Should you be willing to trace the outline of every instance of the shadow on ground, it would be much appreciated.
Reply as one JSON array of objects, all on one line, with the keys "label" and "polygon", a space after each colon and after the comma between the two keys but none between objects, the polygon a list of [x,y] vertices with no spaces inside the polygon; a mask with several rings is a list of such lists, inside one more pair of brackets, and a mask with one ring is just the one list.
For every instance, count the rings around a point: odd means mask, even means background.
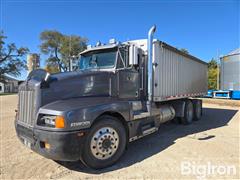
[{"label": "shadow on ground", "polygon": [[[170,146],[174,144],[177,139],[185,136],[197,133],[216,128],[222,127],[228,125],[228,123],[237,112],[237,110],[221,109],[203,108],[203,118],[199,121],[195,121],[190,125],[185,126],[183,125],[175,124],[171,122],[166,123],[161,125],[158,132],[133,142],[129,144],[128,149],[120,160],[114,165],[108,168],[100,170],[94,170],[87,168],[79,162],[61,162],[60,164],[65,167],[71,170],[93,174],[98,174],[106,172],[112,171],[130,166],[147,158],[159,153]],[[215,138],[215,135],[207,135],[206,137],[195,139],[200,141]]]}]

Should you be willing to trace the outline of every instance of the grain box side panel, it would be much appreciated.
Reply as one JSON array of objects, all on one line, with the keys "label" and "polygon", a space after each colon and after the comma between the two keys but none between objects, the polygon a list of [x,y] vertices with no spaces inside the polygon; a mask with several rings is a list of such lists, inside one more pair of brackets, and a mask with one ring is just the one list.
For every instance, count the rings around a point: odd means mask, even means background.
[{"label": "grain box side panel", "polygon": [[203,63],[192,59],[192,58],[184,56],[177,52],[163,46],[159,42],[155,42],[153,48],[153,58],[154,66],[153,70],[154,76],[153,80],[154,88],[153,97],[154,101],[161,101],[182,98],[187,97],[191,97],[204,94],[207,92],[207,67],[206,63]]}]

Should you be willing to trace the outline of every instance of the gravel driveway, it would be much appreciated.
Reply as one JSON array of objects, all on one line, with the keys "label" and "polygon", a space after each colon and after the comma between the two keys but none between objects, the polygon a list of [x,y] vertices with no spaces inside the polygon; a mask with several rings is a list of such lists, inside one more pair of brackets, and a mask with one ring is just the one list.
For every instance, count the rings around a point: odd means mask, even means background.
[{"label": "gravel driveway", "polygon": [[1,150],[0,159],[0,175],[1,179],[14,179],[18,178],[25,179],[31,178],[38,179],[197,179],[201,178],[214,179],[240,179],[239,172],[240,164],[239,149],[240,135],[239,131],[240,121],[240,117],[239,106],[230,106],[211,104],[203,104],[203,118],[199,121],[194,122],[187,126],[175,124],[171,122],[162,125],[158,132],[134,142],[130,144],[126,152],[119,162],[113,166],[106,169],[97,171],[86,168],[79,162],[73,163],[64,163],[60,164],[51,160],[45,158],[33,152],[20,143],[16,136],[14,125],[14,119],[17,102],[17,95],[0,96],[0,146]]}]

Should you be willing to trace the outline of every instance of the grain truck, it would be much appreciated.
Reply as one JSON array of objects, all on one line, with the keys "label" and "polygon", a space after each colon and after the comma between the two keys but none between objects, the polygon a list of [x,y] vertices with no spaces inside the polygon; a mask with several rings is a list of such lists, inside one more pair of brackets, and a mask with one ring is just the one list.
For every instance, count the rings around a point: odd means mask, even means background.
[{"label": "grain truck", "polygon": [[19,86],[19,100],[15,123],[17,135],[22,143],[36,152],[47,158],[59,161],[81,161],[86,165],[95,169],[104,168],[113,164],[122,156],[128,144],[133,141],[158,131],[160,124],[174,119],[178,120],[183,124],[189,124],[194,120],[200,120],[202,113],[202,101],[194,98],[203,95],[207,92],[207,64],[194,56],[185,53],[159,40],[152,38],[157,26],[153,26],[149,31],[147,39],[129,41],[121,43],[111,39],[107,45],[99,43],[95,46],[90,46],[79,55],[78,69],[71,72],[52,74],[40,69],[31,72],[25,82]]}]

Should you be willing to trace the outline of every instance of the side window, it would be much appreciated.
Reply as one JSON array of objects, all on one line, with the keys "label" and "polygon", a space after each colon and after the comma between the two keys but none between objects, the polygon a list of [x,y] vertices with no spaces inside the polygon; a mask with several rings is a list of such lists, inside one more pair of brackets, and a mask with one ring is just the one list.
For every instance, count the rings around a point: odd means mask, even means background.
[{"label": "side window", "polygon": [[[122,56],[122,61],[124,62],[118,62],[118,63],[121,69],[122,67],[123,69],[125,63],[125,67],[129,67],[128,57],[128,53],[129,53],[128,47],[123,47],[119,49],[120,54],[121,54],[121,57],[119,57],[118,58],[118,61],[121,61],[121,58]],[[119,55],[120,56],[119,54],[118,57]]]}]

